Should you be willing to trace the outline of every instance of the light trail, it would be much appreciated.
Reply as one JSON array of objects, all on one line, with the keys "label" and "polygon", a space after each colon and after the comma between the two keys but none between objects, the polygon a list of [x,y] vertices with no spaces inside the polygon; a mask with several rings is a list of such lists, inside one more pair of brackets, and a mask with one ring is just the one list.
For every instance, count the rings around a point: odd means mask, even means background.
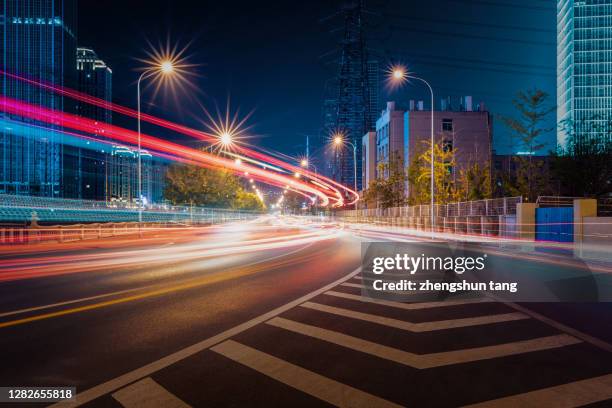
[{"label": "light trail", "polygon": [[[323,192],[303,182],[281,174],[241,163],[225,158],[161,139],[142,133],[141,140],[142,146],[151,152],[159,152],[171,154],[194,162],[228,169],[241,176],[246,172],[257,177],[263,182],[271,181],[277,185],[289,185],[293,188],[319,196],[324,206],[329,204],[329,196]],[[7,113],[21,116],[49,124],[97,135],[127,143],[134,144],[137,140],[138,136],[136,132],[127,129],[62,112],[25,103],[11,98],[0,97],[0,109]]]},{"label": "light trail", "polygon": [[[237,144],[233,146],[234,150],[248,157],[256,159],[260,161],[272,164],[285,169],[292,173],[299,172],[311,179],[328,186],[334,191],[333,196],[326,194],[327,199],[323,200],[325,207],[331,198],[334,202],[336,207],[344,205],[344,196],[340,190],[344,191],[348,196],[352,196],[352,201],[348,201],[348,205],[354,205],[359,199],[359,194],[355,191],[333,180],[297,166],[293,165],[271,156]],[[68,88],[60,87],[26,78],[0,70],[1,73],[9,77],[53,92],[86,103],[128,116],[136,118],[138,114],[135,110],[115,104],[110,104],[106,101]],[[182,125],[177,124],[154,116],[142,113],[141,120],[212,144],[218,143],[218,138],[210,134]],[[108,137],[107,133],[100,136]]]},{"label": "light trail", "polygon": [[322,230],[304,233],[292,233],[269,238],[263,238],[238,241],[232,244],[225,242],[218,242],[214,243],[202,242],[188,244],[178,247],[153,248],[144,250],[114,251],[110,253],[92,254],[82,254],[55,256],[47,256],[4,261],[0,261],[0,281],[6,281],[76,273],[133,267],[152,267],[158,265],[209,259],[229,255],[236,256],[268,250],[284,249],[311,244],[322,241],[334,240],[341,235],[341,231]]}]

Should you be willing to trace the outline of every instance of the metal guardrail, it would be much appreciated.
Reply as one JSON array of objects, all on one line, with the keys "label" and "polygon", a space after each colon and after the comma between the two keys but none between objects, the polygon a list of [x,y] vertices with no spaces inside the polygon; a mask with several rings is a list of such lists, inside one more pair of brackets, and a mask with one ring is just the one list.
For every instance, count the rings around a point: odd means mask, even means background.
[{"label": "metal guardrail", "polygon": [[574,200],[581,199],[585,197],[573,197],[551,196],[538,196],[536,203],[540,208],[551,207],[572,207],[574,204]]},{"label": "metal guardrail", "polygon": [[[121,205],[121,203],[108,203],[100,201],[63,199],[0,194],[0,222],[28,223],[34,220],[44,223],[54,223],[59,224],[87,222],[87,223],[132,222],[139,221],[139,207]],[[250,211],[184,206],[149,205],[142,209],[142,221],[147,222],[178,222],[182,223],[215,222],[229,220],[237,220],[251,218],[259,213]]]},{"label": "metal guardrail", "polygon": [[[491,199],[445,204],[434,204],[434,215],[438,217],[456,217],[479,216],[503,216],[516,214],[516,205],[522,202],[522,197],[508,197],[506,198]],[[416,206],[393,207],[385,209],[377,208],[372,209],[350,210],[338,211],[335,215],[343,217],[429,217],[431,214],[430,209],[430,205],[418,205]]]},{"label": "metal guardrail", "polygon": [[18,228],[12,227],[0,227],[0,244],[29,244],[47,242],[59,242],[59,243],[91,239],[97,239],[129,234],[136,234],[142,231],[163,228],[163,224],[141,224],[131,223],[78,224],[67,226],[63,225],[39,227]]},{"label": "metal guardrail", "polygon": [[612,197],[607,197],[605,198],[599,198],[597,204],[598,204],[597,209],[597,215],[600,217],[612,217]]}]

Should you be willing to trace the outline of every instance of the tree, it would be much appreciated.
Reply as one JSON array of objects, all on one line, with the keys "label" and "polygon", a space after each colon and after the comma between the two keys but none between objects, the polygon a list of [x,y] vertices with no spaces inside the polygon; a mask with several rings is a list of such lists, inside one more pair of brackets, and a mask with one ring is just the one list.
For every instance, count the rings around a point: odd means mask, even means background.
[{"label": "tree", "polygon": [[567,135],[567,142],[565,146],[559,146],[551,159],[551,168],[552,174],[559,186],[560,194],[577,197],[586,196],[603,196],[612,194],[612,119],[603,119],[603,124],[597,122],[587,121],[576,124],[571,121],[567,121],[561,124]]},{"label": "tree", "polygon": [[501,184],[497,189],[499,194],[524,197],[531,201],[535,201],[539,195],[545,195],[554,193],[551,181],[549,165],[544,159],[539,158],[535,159],[531,157],[527,158],[523,156],[510,156],[509,169],[507,173],[498,173],[496,177]]},{"label": "tree", "polygon": [[[434,146],[434,199],[437,204],[443,204],[458,201],[459,197],[456,186],[453,173],[456,167],[455,154],[456,152],[451,148],[446,147],[444,143],[436,143]],[[408,179],[410,187],[409,198],[410,205],[429,204],[431,200],[431,142],[424,141],[424,152],[416,156],[411,163],[408,169]]]},{"label": "tree", "polygon": [[175,205],[192,205],[212,207],[242,209],[263,209],[261,203],[255,204],[254,199],[259,202],[258,198],[249,192],[245,191],[238,178],[227,170],[205,168],[189,164],[173,164],[169,169],[166,175],[166,184],[163,196]]},{"label": "tree", "polygon": [[507,189],[512,190],[531,201],[535,201],[540,192],[539,188],[547,185],[544,179],[546,175],[541,173],[542,165],[532,158],[535,152],[545,147],[541,140],[542,136],[555,129],[551,127],[545,125],[548,115],[556,108],[548,106],[548,94],[541,90],[534,89],[519,92],[513,103],[518,112],[518,117],[499,116],[503,123],[511,130],[513,139],[518,139],[517,147],[527,154],[523,156],[517,156],[515,160],[517,167],[517,173],[521,173],[521,177],[506,177],[509,184]]},{"label": "tree", "polygon": [[243,210],[258,211],[262,211],[265,207],[257,195],[251,192],[242,189],[239,190],[233,203],[231,208]]},{"label": "tree", "polygon": [[405,204],[405,186],[407,178],[401,159],[396,156],[387,163],[380,163],[378,167],[378,174],[382,176],[372,181],[364,193],[364,200],[369,205],[378,206],[382,208],[388,208],[401,206]]},{"label": "tree", "polygon": [[491,183],[490,170],[488,166],[482,166],[478,163],[473,163],[463,170],[460,173],[459,191],[460,199],[466,201],[478,200],[490,198],[492,194],[491,187]]}]

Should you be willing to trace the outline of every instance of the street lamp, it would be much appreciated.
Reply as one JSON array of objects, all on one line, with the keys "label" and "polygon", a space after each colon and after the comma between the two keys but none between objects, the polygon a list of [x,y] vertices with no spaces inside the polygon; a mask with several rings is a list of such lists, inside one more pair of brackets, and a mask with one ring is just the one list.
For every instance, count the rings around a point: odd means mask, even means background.
[{"label": "street lamp", "polygon": [[337,147],[339,147],[345,144],[350,145],[353,149],[354,172],[354,189],[356,193],[357,191],[357,168],[356,149],[356,145],[350,142],[351,141],[344,140],[344,138],[341,134],[337,133],[333,138],[333,144]]},{"label": "street lamp", "polygon": [[300,162],[300,166],[304,168],[308,169],[311,167],[314,169],[315,175],[319,173],[318,172],[317,168],[314,164],[310,163],[308,159],[302,159]]},{"label": "street lamp", "polygon": [[408,79],[414,79],[420,81],[426,85],[429,90],[431,97],[431,130],[430,128],[431,136],[431,157],[430,170],[431,174],[430,191],[430,212],[432,237],[433,235],[435,218],[434,215],[434,175],[435,177],[434,168],[434,96],[433,89],[427,81],[419,77],[408,74],[403,66],[397,66],[392,68],[391,79],[397,83],[401,83]]},{"label": "street lamp", "polygon": [[172,60],[163,60],[147,69],[142,72],[137,81],[137,122],[138,144],[138,160],[137,164],[138,186],[139,212],[138,218],[140,223],[142,223],[142,208],[143,207],[142,186],[141,151],[141,82],[143,78],[152,75],[157,72],[163,75],[171,75],[174,71],[174,65]]},{"label": "street lamp", "polygon": [[233,142],[233,138],[231,133],[227,132],[223,132],[220,136],[219,138],[220,142],[223,147],[227,147],[231,145]]}]

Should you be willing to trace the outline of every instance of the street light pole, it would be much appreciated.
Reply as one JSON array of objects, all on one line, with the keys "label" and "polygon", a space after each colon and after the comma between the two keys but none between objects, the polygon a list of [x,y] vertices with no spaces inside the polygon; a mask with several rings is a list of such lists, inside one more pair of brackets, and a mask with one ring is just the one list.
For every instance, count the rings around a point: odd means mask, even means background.
[{"label": "street light pole", "polygon": [[357,164],[356,153],[356,145],[349,141],[344,140],[344,137],[340,134],[336,134],[336,135],[333,139],[333,141],[334,145],[339,146],[346,144],[350,145],[353,149],[354,172],[354,190],[357,194],[357,167],[356,162]]},{"label": "street light pole", "polygon": [[349,141],[344,141],[343,142],[352,147],[353,151],[354,171],[354,189],[356,193],[357,191],[357,167],[356,162],[357,164],[356,155],[356,145]]},{"label": "street light pole", "polygon": [[150,71],[148,70],[142,73],[139,77],[137,83],[137,115],[138,153],[137,163],[138,195],[138,207],[139,205],[138,219],[139,223],[142,223],[142,190],[141,167],[141,95],[140,86],[142,78]]},{"label": "street light pole", "polygon": [[312,164],[308,159],[304,159],[300,161],[300,166],[306,168],[306,169],[310,169],[311,167],[314,169],[315,175],[318,175],[318,171],[316,165]]},{"label": "street light pole", "polygon": [[434,95],[433,90],[430,84],[425,80],[419,77],[408,75],[404,75],[405,78],[409,78],[417,80],[422,82],[426,85],[430,92],[431,98],[431,127],[430,131],[431,143],[430,174],[431,172],[430,189],[430,219],[432,235],[433,236],[435,219],[434,214],[434,193],[435,188],[434,179],[435,175],[434,168],[434,143],[435,145],[434,136]]},{"label": "street light pole", "polygon": [[354,171],[354,189],[356,193],[357,191],[357,167],[356,162],[357,164],[356,153],[356,145],[350,142],[346,142],[353,147],[353,151]]},{"label": "street light pole", "polygon": [[431,176],[430,191],[430,210],[432,238],[434,237],[434,225],[435,221],[434,212],[434,198],[435,188],[434,179],[435,175],[434,166],[434,147],[435,143],[434,136],[434,94],[431,86],[425,79],[407,74],[405,67],[398,65],[391,72],[391,78],[395,81],[403,81],[406,79],[414,79],[422,82],[426,85],[430,92],[431,98],[431,155],[430,172]]},{"label": "street light pole", "polygon": [[139,77],[137,83],[137,140],[138,150],[137,167],[138,189],[138,209],[139,207],[138,216],[139,225],[142,222],[143,199],[142,194],[142,180],[141,157],[141,80],[158,70],[163,75],[173,73],[174,67],[172,60],[167,60],[165,61],[160,61],[159,64],[144,70]]}]

